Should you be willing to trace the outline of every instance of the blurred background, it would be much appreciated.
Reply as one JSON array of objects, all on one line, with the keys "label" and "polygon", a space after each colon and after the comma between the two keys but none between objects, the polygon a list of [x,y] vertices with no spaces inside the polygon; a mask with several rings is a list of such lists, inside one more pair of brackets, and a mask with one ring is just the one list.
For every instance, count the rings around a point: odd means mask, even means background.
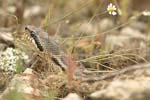
[{"label": "blurred background", "polygon": [[[24,44],[27,42],[22,39],[24,32],[24,27],[27,25],[33,25],[37,27],[41,28],[51,36],[55,36],[58,40],[62,49],[66,52],[66,56],[71,55],[76,63],[82,63],[84,67],[90,70],[95,71],[97,70],[102,71],[115,71],[127,67],[131,65],[135,65],[143,63],[146,63],[150,61],[150,0],[0,0],[0,91],[4,90],[4,86],[10,81],[8,80],[12,78],[11,75],[6,74],[5,71],[18,72],[22,72],[22,68],[20,66],[26,67],[26,65],[32,57],[30,53],[32,46],[30,45],[26,47]],[[68,94],[61,91],[58,95],[63,95],[62,97],[64,97],[63,93]],[[102,85],[100,86],[104,88],[106,86]],[[86,89],[84,92],[87,93]]]},{"label": "blurred background", "polygon": [[[149,7],[150,1],[148,0],[95,0],[58,0],[60,1],[52,0],[0,0],[0,46],[1,50],[5,50],[8,47],[15,47],[15,45],[13,33],[15,32],[19,35],[23,34],[24,30],[24,26],[28,25],[32,25],[40,27],[50,34],[59,37],[61,44],[65,51],[74,55],[78,62],[84,63],[86,67],[98,68],[103,69],[119,68],[128,65],[143,62],[149,61],[149,45],[150,41],[149,37],[150,33],[150,18],[149,14],[150,6]],[[114,15],[112,13],[113,11],[117,14]],[[115,9],[113,10],[113,6]]]}]

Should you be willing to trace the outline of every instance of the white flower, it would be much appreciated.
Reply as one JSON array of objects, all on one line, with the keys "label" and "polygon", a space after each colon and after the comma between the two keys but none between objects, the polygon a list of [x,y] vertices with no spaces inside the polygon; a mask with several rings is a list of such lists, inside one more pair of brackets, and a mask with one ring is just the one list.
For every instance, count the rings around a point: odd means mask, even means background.
[{"label": "white flower", "polygon": [[117,15],[117,10],[116,6],[111,3],[110,3],[107,8],[107,11],[110,13],[108,14],[115,16],[113,15]]},{"label": "white flower", "polygon": [[144,11],[141,13],[145,16],[150,16],[150,11]]}]

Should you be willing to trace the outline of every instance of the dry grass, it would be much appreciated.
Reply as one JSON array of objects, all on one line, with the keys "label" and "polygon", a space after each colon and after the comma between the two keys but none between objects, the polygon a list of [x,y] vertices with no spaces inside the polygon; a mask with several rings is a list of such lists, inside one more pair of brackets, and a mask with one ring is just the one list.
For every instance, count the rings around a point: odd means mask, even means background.
[{"label": "dry grass", "polygon": [[[149,45],[149,35],[150,31],[149,29],[150,25],[150,21],[149,17],[144,17],[145,22],[143,21],[147,27],[143,32],[141,33],[147,37],[145,40],[135,39],[125,43],[124,42],[122,47],[116,47],[112,48],[112,44],[107,44],[106,38],[111,35],[115,35],[116,37],[121,34],[121,29],[129,26],[134,22],[138,22],[143,16],[141,11],[137,11],[133,10],[130,4],[133,3],[129,0],[125,1],[111,0],[112,3],[115,4],[118,9],[122,11],[122,15],[113,16],[109,15],[107,10],[107,6],[110,2],[103,0],[87,0],[86,3],[81,0],[61,0],[59,3],[55,0],[50,0],[52,1],[46,0],[44,3],[40,0],[34,4],[32,1],[30,2],[25,1],[26,6],[22,7],[22,14],[27,9],[35,5],[42,5],[44,13],[39,12],[39,14],[32,17],[26,18],[20,22],[17,20],[20,20],[18,16],[23,16],[21,15],[15,15],[6,13],[2,15],[6,15],[11,17],[10,23],[7,18],[2,26],[8,27],[12,27],[12,31],[17,31],[14,35],[15,42],[14,40],[15,47],[20,49],[26,52],[30,57],[31,63],[36,63],[34,67],[41,79],[44,79],[46,86],[49,81],[53,79],[53,84],[48,84],[49,88],[52,85],[55,87],[54,91],[50,92],[50,95],[60,95],[61,98],[69,92],[75,91],[81,93],[81,95],[92,92],[99,89],[105,88],[109,83],[109,81],[105,81],[93,83],[83,83],[79,81],[74,81],[74,75],[75,71],[79,68],[77,63],[82,63],[84,67],[91,71],[88,72],[98,73],[98,75],[104,74],[108,74],[113,72],[118,71],[131,65],[137,65],[143,63],[148,63],[150,59],[150,55],[148,54],[150,50]],[[50,54],[46,53],[42,53],[37,50],[34,46],[23,34],[23,32],[20,32],[21,28],[26,24],[32,24],[36,26],[40,26],[42,28],[47,32],[58,37],[62,48],[65,49],[69,68],[66,73],[62,72],[61,74],[59,66],[53,65],[50,59]],[[110,19],[114,22],[114,26],[104,31],[98,27],[100,23],[104,18]],[[63,84],[58,84],[61,83],[59,80],[64,79]],[[141,43],[144,43],[144,47],[141,47]],[[62,91],[57,88],[63,88]],[[3,79],[2,80],[0,76],[0,81],[8,78]],[[64,91],[64,95],[60,93]],[[77,89],[73,88],[77,86]],[[57,75],[55,76],[52,78],[53,75]],[[0,16],[1,17],[1,12]]]}]

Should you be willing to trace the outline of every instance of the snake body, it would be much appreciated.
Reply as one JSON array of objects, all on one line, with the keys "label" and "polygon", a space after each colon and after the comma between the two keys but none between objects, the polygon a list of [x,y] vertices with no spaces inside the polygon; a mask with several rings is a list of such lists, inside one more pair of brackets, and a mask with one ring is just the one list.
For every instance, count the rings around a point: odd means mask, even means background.
[{"label": "snake body", "polygon": [[45,32],[41,29],[34,26],[29,25],[25,27],[25,30],[31,39],[33,39],[34,42],[36,46],[39,50],[40,51],[42,52],[45,51],[51,54],[52,56],[51,58],[55,64],[56,64],[62,68],[62,70],[66,70],[67,69],[66,58],[64,54],[65,54],[60,47],[55,38],[56,37],[50,36],[47,35],[49,34]]}]

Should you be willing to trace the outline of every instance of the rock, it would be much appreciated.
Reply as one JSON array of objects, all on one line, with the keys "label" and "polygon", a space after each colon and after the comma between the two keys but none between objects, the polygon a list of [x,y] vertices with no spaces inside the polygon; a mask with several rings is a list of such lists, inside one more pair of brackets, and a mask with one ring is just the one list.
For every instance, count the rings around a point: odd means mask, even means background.
[{"label": "rock", "polygon": [[5,50],[7,46],[5,45],[7,44],[0,43],[0,51],[1,51]]},{"label": "rock", "polygon": [[15,13],[16,9],[16,7],[14,6],[8,6],[6,10],[11,13]]},{"label": "rock", "polygon": [[132,49],[131,45],[133,45],[133,47],[138,47],[136,46],[141,47],[145,47],[145,41],[148,40],[148,36],[145,36],[147,35],[141,33],[140,31],[130,27],[124,27],[120,32],[120,34],[107,35],[105,43],[107,49],[111,51],[112,50],[118,49],[120,48],[124,48],[129,46],[129,44],[131,44],[130,46]]},{"label": "rock", "polygon": [[12,42],[14,39],[11,33],[5,32],[0,32],[0,40],[8,41]]},{"label": "rock", "polygon": [[111,51],[112,50],[115,48],[122,47],[124,46],[124,43],[129,43],[130,39],[129,41],[129,37],[120,35],[116,36],[118,35],[110,35],[106,37],[106,45],[110,46],[109,47],[108,49]]},{"label": "rock", "polygon": [[147,26],[144,22],[134,21],[133,22],[129,24],[129,26],[139,31],[146,31],[147,27]]},{"label": "rock", "polygon": [[125,27],[121,30],[121,34],[120,35],[128,36],[129,38],[133,38],[137,39],[146,40],[146,36],[143,34],[138,30],[134,29],[130,27]]},{"label": "rock", "polygon": [[106,18],[102,19],[99,23],[99,26],[100,30],[104,32],[105,31],[107,31],[114,27],[114,23],[111,19]]},{"label": "rock", "polygon": [[43,15],[43,10],[41,6],[33,6],[31,7],[30,7],[26,9],[25,10],[23,17],[25,18],[29,18],[33,17],[34,18],[36,16],[40,16],[42,12]]},{"label": "rock", "polygon": [[61,100],[83,100],[80,96],[75,93],[69,93],[66,97]]},{"label": "rock", "polygon": [[[19,75],[15,75],[13,79],[11,81],[9,85],[5,91],[0,95],[0,100],[5,100],[11,95],[13,95],[14,91],[20,96],[22,96],[23,100],[44,100],[44,98],[42,94],[42,93],[46,93],[43,90],[45,89],[42,87],[42,83],[40,82],[38,77],[37,76],[33,71],[33,70],[28,68],[28,69],[25,70],[25,72]],[[12,97],[15,98],[15,96]]]},{"label": "rock", "polygon": [[[8,46],[14,47],[13,40],[14,42],[14,40],[13,36],[11,32],[8,32],[9,30],[2,28],[0,28],[0,43],[1,43]],[[4,48],[6,47],[1,47]]]},{"label": "rock", "polygon": [[[92,24],[92,23],[87,22],[86,22],[79,23],[80,27],[79,27],[78,31],[83,34],[88,34],[86,35],[90,34],[93,34],[97,32],[97,27]],[[80,24],[81,24],[81,25],[80,26]],[[79,35],[80,35],[80,34],[79,33]]]},{"label": "rock", "polygon": [[150,83],[150,79],[148,76],[147,78],[143,78],[141,81],[141,79],[135,80],[116,80],[111,83],[107,88],[99,91],[97,91],[89,95],[88,100],[149,100],[150,96],[149,93],[150,95],[150,86],[148,84]]}]

